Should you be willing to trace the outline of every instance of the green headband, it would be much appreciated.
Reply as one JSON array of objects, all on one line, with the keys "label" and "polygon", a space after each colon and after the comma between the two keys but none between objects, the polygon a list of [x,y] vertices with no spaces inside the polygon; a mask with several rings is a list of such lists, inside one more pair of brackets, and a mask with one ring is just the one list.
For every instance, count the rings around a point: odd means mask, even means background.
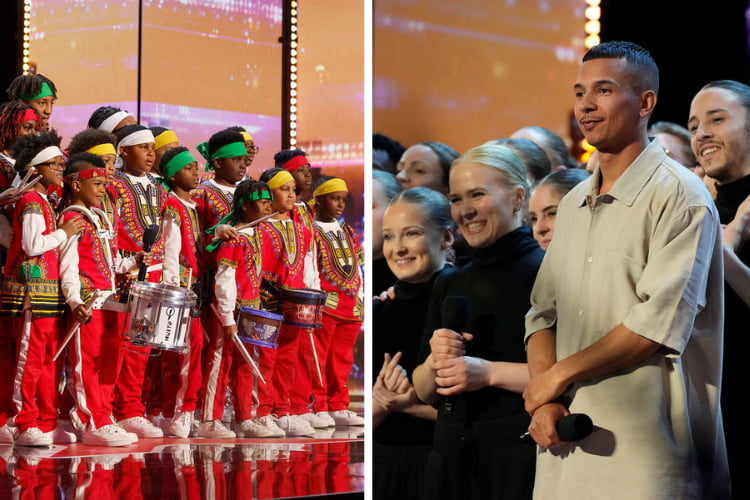
[{"label": "green headband", "polygon": [[221,147],[212,154],[209,153],[208,147],[208,143],[205,142],[198,145],[196,148],[207,161],[206,170],[213,170],[214,168],[212,162],[214,159],[225,158],[229,158],[248,155],[244,142],[236,142],[225,145]]},{"label": "green headband", "polygon": [[36,96],[22,95],[21,94],[20,99],[24,101],[29,101],[55,95],[51,88],[47,82],[42,82],[40,91]]},{"label": "green headband", "polygon": [[187,165],[197,161],[190,151],[182,151],[169,160],[162,171],[162,175],[165,181],[167,181]]}]

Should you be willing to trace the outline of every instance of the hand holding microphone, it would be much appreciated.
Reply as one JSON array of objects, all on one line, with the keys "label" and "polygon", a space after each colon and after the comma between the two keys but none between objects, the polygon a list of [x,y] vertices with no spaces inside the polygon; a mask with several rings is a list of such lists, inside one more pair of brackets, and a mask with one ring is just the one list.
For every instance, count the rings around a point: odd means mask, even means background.
[{"label": "hand holding microphone", "polygon": [[[159,230],[159,226],[155,224],[151,224],[144,232],[143,239],[143,251],[147,253],[151,251],[151,249],[157,238]],[[139,268],[138,281],[145,281],[147,274],[147,268],[148,266],[144,261]]]},{"label": "hand holding microphone", "polygon": [[[589,436],[593,429],[593,424],[591,419],[588,415],[579,413],[574,413],[565,416],[556,422],[555,427],[558,434],[564,441],[571,442],[579,441]],[[527,432],[519,437],[525,441],[532,441],[531,434]]]}]

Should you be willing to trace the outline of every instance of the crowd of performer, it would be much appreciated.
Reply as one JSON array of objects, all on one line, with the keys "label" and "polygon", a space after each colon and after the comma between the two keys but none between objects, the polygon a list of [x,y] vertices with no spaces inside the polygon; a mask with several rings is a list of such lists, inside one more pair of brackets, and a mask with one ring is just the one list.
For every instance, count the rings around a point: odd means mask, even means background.
[{"label": "crowd of performer", "polygon": [[[0,443],[31,447],[74,442],[100,446],[126,446],[142,438],[197,436],[211,438],[313,436],[316,428],[364,424],[364,419],[351,410],[347,380],[353,364],[354,346],[362,324],[363,252],[353,229],[342,220],[348,191],[344,179],[323,175],[313,187],[310,162],[303,150],[282,150],[274,156],[275,165],[254,179],[247,175],[258,148],[246,129],[229,124],[196,147],[203,158],[196,158],[171,129],[141,125],[128,111],[109,106],[99,107],[65,146],[50,121],[57,90],[51,79],[39,74],[18,76],[7,89],[8,99],[0,108],[0,224],[3,264],[0,310]],[[231,406],[231,426],[221,421]]]}]

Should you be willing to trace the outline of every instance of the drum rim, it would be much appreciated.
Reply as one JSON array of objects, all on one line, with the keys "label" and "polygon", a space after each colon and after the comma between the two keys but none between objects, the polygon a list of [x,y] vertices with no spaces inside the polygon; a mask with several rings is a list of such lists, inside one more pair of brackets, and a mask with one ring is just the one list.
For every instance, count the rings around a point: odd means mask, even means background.
[{"label": "drum rim", "polygon": [[240,312],[245,312],[249,314],[254,314],[265,318],[277,320],[279,321],[283,321],[283,315],[264,310],[252,308],[248,306],[240,306]]}]

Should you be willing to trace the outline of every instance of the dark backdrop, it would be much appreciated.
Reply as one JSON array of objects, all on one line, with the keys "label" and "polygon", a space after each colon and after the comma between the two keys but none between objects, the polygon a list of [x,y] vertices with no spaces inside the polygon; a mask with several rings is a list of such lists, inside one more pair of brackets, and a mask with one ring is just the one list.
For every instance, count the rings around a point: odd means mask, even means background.
[{"label": "dark backdrop", "polygon": [[[660,89],[658,103],[651,121],[666,120],[686,125],[691,98],[704,84],[717,79],[734,79],[750,85],[747,43],[746,12],[748,0],[712,0],[707,3],[687,2],[683,0],[602,0],[601,41],[626,40],[641,44],[651,52],[660,69]],[[655,10],[658,5],[658,16]]]}]

